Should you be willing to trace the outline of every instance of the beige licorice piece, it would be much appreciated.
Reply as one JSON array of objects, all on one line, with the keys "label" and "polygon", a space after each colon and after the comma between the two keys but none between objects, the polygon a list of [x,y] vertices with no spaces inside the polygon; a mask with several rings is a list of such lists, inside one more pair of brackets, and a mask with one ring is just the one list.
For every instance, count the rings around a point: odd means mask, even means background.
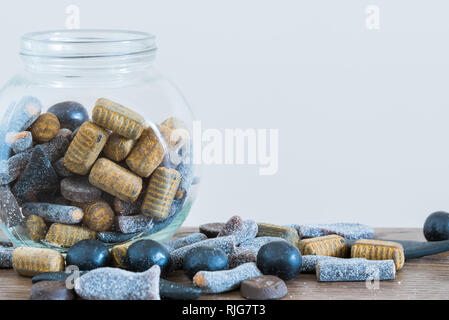
[{"label": "beige licorice piece", "polygon": [[126,202],[133,202],[137,200],[142,190],[142,179],[137,175],[106,158],[99,158],[93,167],[89,176],[89,182],[96,187]]},{"label": "beige licorice piece", "polygon": [[145,122],[144,118],[135,112],[117,103],[105,98],[102,98],[97,100],[96,104],[92,112],[92,118],[95,123],[102,127],[110,130],[126,138],[136,140],[140,137],[145,127]]},{"label": "beige licorice piece", "polygon": [[127,165],[131,170],[137,174],[142,177],[149,177],[160,164],[163,160],[165,155],[164,147],[159,136],[155,132],[151,127],[145,129],[145,130],[135,146],[126,160]]},{"label": "beige licorice piece", "polygon": [[131,243],[125,243],[127,244],[118,245],[114,246],[111,250],[113,263],[115,267],[126,269],[126,257],[128,248],[133,244]]},{"label": "beige licorice piece", "polygon": [[45,238],[48,228],[43,218],[39,216],[34,215],[30,215],[26,220],[26,229],[28,233],[30,239],[37,242]]},{"label": "beige licorice piece", "polygon": [[83,209],[85,213],[83,221],[83,224],[93,231],[101,232],[109,230],[112,226],[114,222],[115,215],[112,209],[109,204],[104,201],[98,201],[89,204]]},{"label": "beige licorice piece", "polygon": [[63,271],[65,267],[63,256],[57,251],[49,249],[29,247],[19,247],[13,251],[13,267],[15,271],[21,275],[31,277],[42,273]]},{"label": "beige licorice piece", "polygon": [[83,227],[53,223],[50,227],[45,239],[46,243],[54,244],[62,247],[66,247],[70,248],[78,242],[82,240],[91,239],[96,239],[96,232]]},{"label": "beige licorice piece", "polygon": [[106,156],[110,159],[119,162],[125,160],[131,151],[137,140],[128,139],[121,136],[115,133],[113,133],[109,138],[103,151]]},{"label": "beige licorice piece", "polygon": [[298,234],[296,230],[290,227],[278,226],[278,225],[262,223],[258,223],[258,232],[257,237],[279,237],[284,239],[297,246],[299,242],[299,238]]},{"label": "beige licorice piece", "polygon": [[399,243],[391,241],[387,241],[367,239],[357,240],[352,246],[351,249],[351,258],[364,258],[368,260],[393,260],[396,266],[396,270],[400,270],[404,266],[405,260],[404,251],[403,246]]},{"label": "beige licorice piece", "polygon": [[301,240],[298,247],[302,255],[308,255],[327,256],[338,257],[342,258],[347,257],[348,253],[348,246],[344,238],[340,236],[336,235],[327,235],[329,236],[324,236]]},{"label": "beige licorice piece", "polygon": [[105,130],[90,122],[85,122],[80,128],[70,145],[64,157],[64,166],[71,172],[81,175],[86,175],[99,156],[105,145],[110,134]]},{"label": "beige licorice piece", "polygon": [[38,119],[34,122],[30,129],[34,140],[39,143],[44,143],[49,141],[55,137],[59,133],[60,127],[60,123],[57,117],[50,113],[45,113],[40,115]]},{"label": "beige licorice piece", "polygon": [[149,185],[142,205],[142,213],[146,216],[159,220],[163,220],[168,217],[173,200],[175,196],[181,180],[181,176],[179,172],[173,169],[170,169],[161,167],[156,169],[150,179]]}]

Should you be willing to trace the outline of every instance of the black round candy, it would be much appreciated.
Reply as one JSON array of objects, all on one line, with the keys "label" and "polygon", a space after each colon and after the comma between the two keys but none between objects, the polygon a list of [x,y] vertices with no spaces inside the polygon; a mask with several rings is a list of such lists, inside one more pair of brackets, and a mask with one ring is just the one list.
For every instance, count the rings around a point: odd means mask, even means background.
[{"label": "black round candy", "polygon": [[436,241],[449,240],[449,213],[439,211],[441,212],[435,212],[428,216],[424,224],[424,228],[423,229],[425,238],[429,241]]},{"label": "black round candy", "polygon": [[76,102],[69,101],[65,102],[61,102],[49,108],[48,112],[53,114],[57,117],[60,122],[61,128],[65,128],[69,129],[73,131],[86,121],[89,121],[89,115],[87,111],[84,106]]},{"label": "black round candy", "polygon": [[101,241],[89,239],[90,240],[83,240],[77,243],[67,251],[66,262],[67,266],[73,265],[78,267],[81,271],[86,271],[108,266],[110,261],[110,254],[108,249]]},{"label": "black round candy", "polygon": [[184,271],[188,277],[192,279],[198,271],[215,271],[228,269],[228,257],[226,253],[222,250],[218,248],[206,247],[198,247],[190,250],[185,257],[183,267]]},{"label": "black round candy", "polygon": [[169,253],[163,245],[155,241],[151,240],[142,240],[136,242],[129,247],[127,251],[126,260],[127,267],[130,271],[141,272],[147,271],[149,269],[154,265],[159,265],[161,272],[164,276],[168,272],[171,266],[171,258]]},{"label": "black round candy", "polygon": [[286,281],[290,280],[296,277],[300,272],[302,264],[302,259],[299,249],[292,244],[286,241],[276,241],[265,244],[259,251],[257,257],[257,266],[262,273],[266,275],[274,275]]}]

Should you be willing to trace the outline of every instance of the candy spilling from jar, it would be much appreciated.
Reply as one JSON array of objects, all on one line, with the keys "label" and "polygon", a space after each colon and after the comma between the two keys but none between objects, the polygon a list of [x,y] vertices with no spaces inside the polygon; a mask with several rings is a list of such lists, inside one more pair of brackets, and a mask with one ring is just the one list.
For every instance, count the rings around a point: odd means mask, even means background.
[{"label": "candy spilling from jar", "polygon": [[1,155],[7,158],[0,162],[0,205],[2,209],[2,222],[8,229],[23,230],[31,241],[66,250],[82,240],[97,239],[106,243],[124,242],[142,234],[151,235],[169,226],[182,210],[188,196],[193,179],[193,170],[188,152],[177,153],[176,159],[170,156],[173,150],[180,151],[190,143],[187,139],[173,142],[170,135],[176,130],[188,130],[181,120],[170,118],[158,125],[150,123],[136,112],[111,100],[103,98],[96,100],[91,119],[88,112],[81,104],[74,102],[63,102],[50,107],[46,113],[42,113],[43,107],[37,98],[25,97],[8,110],[9,115],[4,118],[0,134],[4,141]]},{"label": "candy spilling from jar", "polygon": [[[350,223],[281,226],[245,220],[235,215],[225,223],[213,223],[200,226],[200,233],[195,233],[163,243],[151,240],[141,240],[108,248],[99,240],[81,240],[70,248],[65,258],[56,250],[24,247],[12,248],[8,241],[0,241],[0,268],[13,268],[22,276],[32,277],[31,299],[88,299],[115,300],[140,299],[147,300],[170,299],[197,299],[202,294],[218,294],[240,289],[241,296],[248,299],[280,299],[287,295],[289,281],[297,278],[300,273],[315,273],[318,282],[336,282],[378,280],[393,280],[404,265],[405,260],[442,252],[449,251],[449,233],[441,228],[438,235],[441,241],[431,242],[418,242],[371,239],[374,234],[372,227]],[[437,220],[433,214],[426,221],[424,231],[427,235],[429,226],[448,226],[449,214],[438,213]],[[191,284],[169,282],[171,275],[182,270]],[[298,230],[307,230],[314,235],[305,239]]]}]

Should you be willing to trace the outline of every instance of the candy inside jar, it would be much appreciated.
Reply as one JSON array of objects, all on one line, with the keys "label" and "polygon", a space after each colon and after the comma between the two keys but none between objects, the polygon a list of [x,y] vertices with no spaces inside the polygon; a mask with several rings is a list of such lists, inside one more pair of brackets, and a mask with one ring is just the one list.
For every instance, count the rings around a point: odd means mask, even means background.
[{"label": "candy inside jar", "polygon": [[[0,217],[2,230],[18,245],[55,248],[64,251],[83,240],[97,239],[110,246],[147,238],[163,241],[171,237],[185,220],[195,197],[195,168],[192,161],[191,114],[183,98],[172,84],[155,71],[150,62],[154,59],[154,37],[143,33],[77,30],[60,32],[38,33],[25,36],[22,40],[22,57],[25,62],[25,72],[16,76],[0,95],[0,104],[4,105],[0,131]],[[56,50],[55,43],[63,47]]]}]

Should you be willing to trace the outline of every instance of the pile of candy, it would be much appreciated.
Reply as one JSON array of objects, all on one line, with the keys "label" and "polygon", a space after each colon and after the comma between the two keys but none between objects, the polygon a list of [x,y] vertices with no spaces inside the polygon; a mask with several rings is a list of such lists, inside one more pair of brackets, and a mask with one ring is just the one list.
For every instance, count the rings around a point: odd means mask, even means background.
[{"label": "pile of candy", "polygon": [[[109,250],[101,241],[91,239],[79,241],[69,249],[65,258],[56,250],[25,247],[14,248],[6,241],[0,242],[0,267],[13,269],[21,275],[32,277],[33,286],[31,292],[31,299],[90,299],[94,300],[151,299],[196,299],[203,293],[222,293],[240,288],[241,295],[248,299],[278,299],[287,295],[287,286],[285,282],[294,279],[301,273],[316,273],[317,281],[326,282],[380,280],[395,280],[396,272],[402,269],[405,260],[449,250],[449,213],[438,212],[429,216],[424,227],[424,234],[436,242],[418,242],[373,240],[373,228],[365,225],[344,223],[320,225],[282,226],[255,222],[235,216],[225,223],[213,223],[200,226],[200,232],[164,243],[148,240],[142,240],[115,246]],[[193,283],[188,285],[166,281],[167,276],[175,270],[182,270]],[[301,238],[307,234],[313,238]]]},{"label": "pile of candy", "polygon": [[[7,228],[19,230],[21,238],[25,233],[33,241],[60,248],[69,248],[83,239],[97,239],[105,243],[122,243],[143,233],[150,235],[168,226],[182,210],[194,178],[191,161],[186,150],[189,141],[180,137],[174,142],[172,133],[176,130],[187,130],[186,124],[175,118],[170,118],[158,125],[148,125],[143,117],[126,107],[107,99],[98,99],[92,111],[92,121],[85,107],[75,102],[63,102],[50,107],[46,113],[41,113],[42,105],[37,98],[25,97],[7,112],[0,133],[5,142],[1,145],[1,155],[10,157],[0,162],[0,204],[2,221]],[[170,155],[176,151],[176,158]]]}]

